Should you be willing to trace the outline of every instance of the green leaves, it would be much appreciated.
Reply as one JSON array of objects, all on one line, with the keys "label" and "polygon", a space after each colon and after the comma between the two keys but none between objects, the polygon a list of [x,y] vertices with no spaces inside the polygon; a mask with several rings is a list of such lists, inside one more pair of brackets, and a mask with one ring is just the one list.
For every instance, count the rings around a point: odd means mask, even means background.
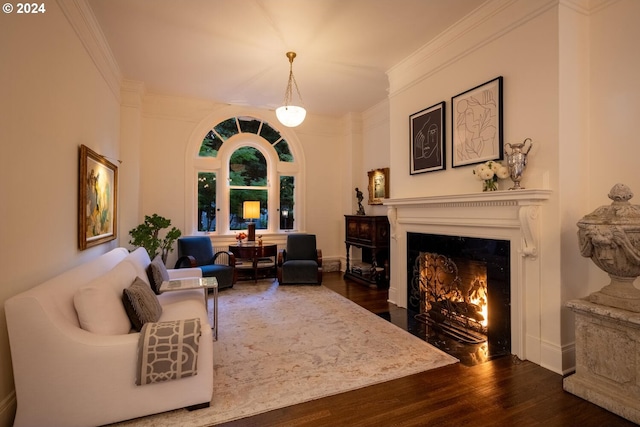
[{"label": "green leaves", "polygon": [[132,245],[145,248],[151,259],[158,255],[159,249],[163,260],[166,264],[166,259],[169,252],[173,251],[173,244],[181,235],[181,231],[174,226],[166,233],[164,238],[159,238],[159,231],[171,226],[171,220],[158,215],[154,213],[152,216],[145,216],[145,221],[133,229],[128,232],[133,238],[128,242]]}]

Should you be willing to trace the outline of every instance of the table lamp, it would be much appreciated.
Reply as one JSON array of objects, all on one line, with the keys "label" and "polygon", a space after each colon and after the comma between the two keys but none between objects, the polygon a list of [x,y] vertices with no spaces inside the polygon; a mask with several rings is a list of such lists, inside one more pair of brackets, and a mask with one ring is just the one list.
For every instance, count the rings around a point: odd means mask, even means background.
[{"label": "table lamp", "polygon": [[245,220],[248,219],[252,220],[248,223],[248,242],[255,242],[255,234],[256,224],[253,220],[260,218],[260,201],[245,201],[243,204],[243,216]]}]

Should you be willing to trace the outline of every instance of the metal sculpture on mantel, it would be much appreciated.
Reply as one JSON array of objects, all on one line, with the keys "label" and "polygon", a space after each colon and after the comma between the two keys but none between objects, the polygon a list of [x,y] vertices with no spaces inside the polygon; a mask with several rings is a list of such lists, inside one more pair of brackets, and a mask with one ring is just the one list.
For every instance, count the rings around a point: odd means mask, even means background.
[{"label": "metal sculpture on mantel", "polygon": [[[519,184],[527,164],[527,156],[533,145],[531,138],[527,138],[521,143],[510,144],[510,143],[505,144],[505,148],[504,153],[507,159],[507,164],[509,171],[511,180],[514,182],[514,186],[508,189],[511,190],[525,189]],[[507,148],[511,149],[511,153],[507,153],[506,147]],[[527,142],[529,142],[529,146],[525,149]]]}]

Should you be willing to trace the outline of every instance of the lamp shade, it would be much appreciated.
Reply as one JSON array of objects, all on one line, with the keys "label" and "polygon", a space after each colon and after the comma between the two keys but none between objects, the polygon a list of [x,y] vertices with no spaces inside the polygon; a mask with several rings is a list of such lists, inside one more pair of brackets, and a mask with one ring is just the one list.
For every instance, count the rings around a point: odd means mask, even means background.
[{"label": "lamp shade", "polygon": [[306,116],[306,110],[302,107],[291,105],[286,105],[280,107],[276,109],[276,115],[278,119],[284,126],[291,127],[295,127],[301,124],[304,120]]},{"label": "lamp shade", "polygon": [[243,204],[243,217],[246,219],[256,219],[260,218],[260,201],[245,201]]}]

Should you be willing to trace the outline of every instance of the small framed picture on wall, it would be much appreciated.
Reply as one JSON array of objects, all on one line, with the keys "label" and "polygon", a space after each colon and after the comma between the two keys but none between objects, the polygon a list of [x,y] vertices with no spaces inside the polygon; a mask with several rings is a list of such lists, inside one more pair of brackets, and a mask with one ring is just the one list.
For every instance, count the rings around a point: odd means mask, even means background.
[{"label": "small framed picture on wall", "polygon": [[445,101],[439,103],[411,115],[410,118],[410,174],[415,174],[442,170],[446,169],[445,154]]}]

